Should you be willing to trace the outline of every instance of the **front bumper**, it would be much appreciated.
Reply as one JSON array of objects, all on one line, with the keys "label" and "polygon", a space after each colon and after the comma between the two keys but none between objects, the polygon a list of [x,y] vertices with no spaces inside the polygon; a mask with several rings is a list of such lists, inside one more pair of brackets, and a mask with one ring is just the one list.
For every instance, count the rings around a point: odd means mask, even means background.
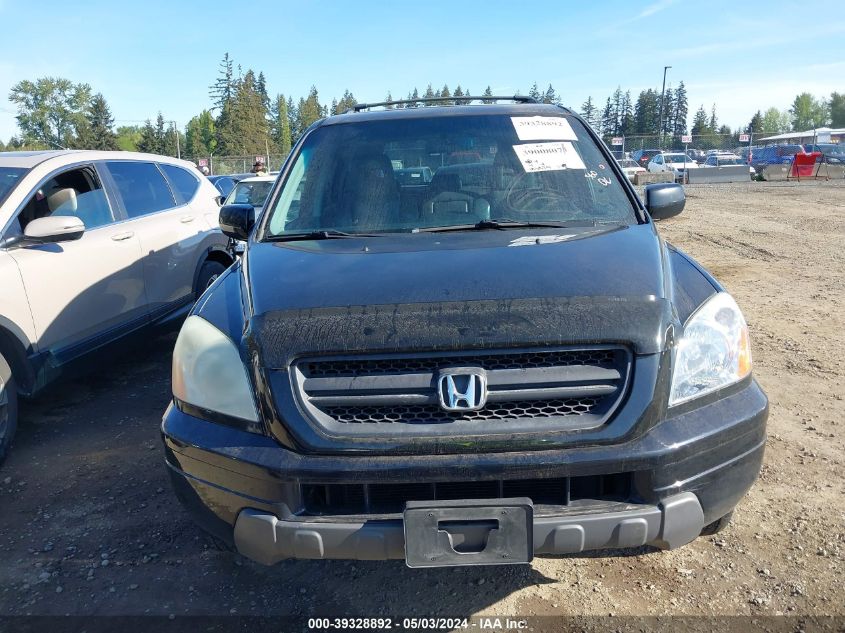
[{"label": "front bumper", "polygon": [[762,462],[769,402],[753,379],[723,397],[671,417],[626,443],[546,451],[445,455],[365,456],[318,456],[295,453],[280,447],[273,439],[194,418],[170,406],[162,426],[167,462],[177,495],[203,529],[236,546],[239,552],[267,565],[286,558],[337,558],[384,559],[405,557],[401,515],[377,516],[303,516],[295,505],[300,483],[437,482],[564,477],[631,473],[633,498],[621,504],[560,507],[534,517],[534,554],[560,554],[607,548],[633,547],[648,544],[670,549],[692,541],[705,525],[730,512],[755,481]]}]

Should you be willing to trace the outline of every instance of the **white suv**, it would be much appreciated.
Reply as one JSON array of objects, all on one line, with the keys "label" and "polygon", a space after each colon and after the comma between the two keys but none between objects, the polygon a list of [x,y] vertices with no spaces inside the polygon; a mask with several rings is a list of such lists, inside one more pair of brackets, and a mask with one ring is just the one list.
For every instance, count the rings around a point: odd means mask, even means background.
[{"label": "white suv", "polygon": [[0,461],[4,458],[16,426],[18,394],[32,395],[77,365],[76,361],[112,342],[144,329],[173,321],[187,313],[196,298],[232,261],[226,239],[218,229],[219,191],[188,162],[160,156],[124,152],[50,151],[0,153],[0,396]]}]

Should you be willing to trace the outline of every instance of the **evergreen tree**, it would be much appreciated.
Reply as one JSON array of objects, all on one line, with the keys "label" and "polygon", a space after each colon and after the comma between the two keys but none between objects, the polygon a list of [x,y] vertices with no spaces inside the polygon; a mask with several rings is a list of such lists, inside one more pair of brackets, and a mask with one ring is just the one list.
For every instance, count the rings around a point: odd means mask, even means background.
[{"label": "evergreen tree", "polygon": [[761,132],[763,127],[763,118],[762,114],[759,109],[754,115],[751,120],[749,124],[746,128],[746,133],[750,133],[757,134]]},{"label": "evergreen tree", "polygon": [[388,102],[393,102],[393,99],[390,91],[388,91],[386,96],[384,100],[389,103],[385,107],[385,109],[392,109],[395,107]]},{"label": "evergreen tree", "polygon": [[338,114],[338,103],[336,98],[333,98],[330,108],[330,116],[334,116]]},{"label": "evergreen tree", "polygon": [[[493,96],[492,91],[490,86],[488,85],[484,91],[482,96],[487,97],[491,97]],[[482,102],[487,104],[492,103],[492,100],[487,99],[483,99]]]},{"label": "evergreen tree", "polygon": [[291,136],[290,119],[288,111],[288,104],[283,94],[278,94],[273,102],[271,109],[271,114],[270,133],[274,150],[286,157],[291,149]]},{"label": "evergreen tree", "polygon": [[213,104],[212,108],[222,112],[224,107],[231,99],[233,95],[233,63],[229,56],[228,52],[226,52],[221,62],[218,77],[213,85],[209,87],[209,95]]},{"label": "evergreen tree", "polygon": [[707,114],[702,104],[694,116],[692,129],[691,130],[691,134],[695,137],[703,136],[709,132]]},{"label": "evergreen tree", "polygon": [[[454,103],[457,105],[463,105],[469,102],[461,98],[465,94],[460,84],[459,83],[455,89],[453,96],[455,97]],[[470,93],[465,93],[468,94]]]},{"label": "evergreen tree", "polygon": [[830,125],[834,128],[845,128],[845,93],[834,92],[830,94],[830,99],[828,104],[830,117]]},{"label": "evergreen tree", "polygon": [[214,119],[209,110],[203,110],[203,112],[191,119],[186,127],[184,156],[192,158],[208,157],[214,153],[216,149],[216,132]]},{"label": "evergreen tree", "polygon": [[659,95],[651,88],[640,93],[634,108],[635,133],[641,135],[651,135],[656,133],[659,125]]},{"label": "evergreen tree", "polygon": [[301,98],[297,111],[297,130],[299,135],[303,134],[310,125],[325,116],[325,109],[319,102],[318,92],[316,87],[312,86],[306,99]]},{"label": "evergreen tree", "polygon": [[608,97],[601,118],[601,134],[606,137],[614,135],[618,126],[617,114],[614,108],[613,102],[611,97]]},{"label": "evergreen tree", "polygon": [[[439,96],[443,98],[447,98],[451,97],[451,93],[446,83],[443,87],[440,91]],[[441,102],[444,105],[453,105],[455,101],[449,100]]]},{"label": "evergreen tree", "polygon": [[560,105],[560,100],[551,84],[550,83],[542,99],[542,103]]},{"label": "evergreen tree", "polygon": [[686,90],[682,80],[675,91],[674,98],[674,106],[673,123],[671,133],[674,137],[679,137],[686,134],[687,130],[688,106],[688,102]]},{"label": "evergreen tree", "polygon": [[659,131],[663,135],[661,138],[667,136],[671,137],[674,129],[674,92],[670,85],[663,95],[663,102],[661,103],[663,128]]},{"label": "evergreen tree", "polygon": [[619,115],[619,134],[623,136],[631,135],[635,130],[635,123],[630,91],[626,91],[622,97]]},{"label": "evergreen tree", "polygon": [[711,108],[711,113],[710,118],[708,124],[708,128],[711,133],[717,132],[718,124],[718,119],[716,113],[716,108],[714,103]]},{"label": "evergreen tree", "polygon": [[137,148],[139,152],[155,154],[161,154],[163,149],[162,143],[157,134],[156,129],[152,124],[149,118],[147,119],[141,131],[141,137],[137,144]]},{"label": "evergreen tree", "polygon": [[256,82],[256,90],[260,97],[265,113],[270,111],[271,104],[269,96],[267,92],[266,84],[266,80],[263,72],[259,72]]},{"label": "evergreen tree", "polygon": [[113,130],[114,119],[103,95],[98,92],[92,99],[84,118],[87,124],[85,128],[88,136],[85,143],[85,148],[100,150],[117,150],[116,136]]},{"label": "evergreen tree", "polygon": [[591,127],[597,127],[597,120],[596,122],[597,113],[591,96],[588,96],[587,100],[582,104],[580,114]]},{"label": "evergreen tree", "polygon": [[349,90],[345,90],[343,95],[339,102],[336,103],[336,114],[342,114],[349,110],[352,110],[358,102],[353,95]]},{"label": "evergreen tree", "polygon": [[[423,93],[423,98],[426,99],[434,98],[436,96],[434,91],[432,88],[431,84],[429,83],[424,94]],[[425,103],[424,105],[426,106],[430,106],[433,104],[429,103]]]},{"label": "evergreen tree", "polygon": [[540,91],[536,82],[535,81],[529,91],[528,96],[533,99],[538,103],[542,101],[542,95]]}]

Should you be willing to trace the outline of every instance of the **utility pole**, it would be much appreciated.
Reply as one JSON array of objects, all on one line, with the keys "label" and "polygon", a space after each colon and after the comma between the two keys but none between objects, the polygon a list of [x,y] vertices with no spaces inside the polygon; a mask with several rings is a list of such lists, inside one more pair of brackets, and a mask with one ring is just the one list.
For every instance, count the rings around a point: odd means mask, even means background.
[{"label": "utility pole", "polygon": [[658,134],[659,134],[659,141],[660,149],[663,150],[663,126],[665,90],[666,76],[668,69],[672,68],[672,66],[664,66],[663,83],[661,95],[660,106],[660,118]]}]

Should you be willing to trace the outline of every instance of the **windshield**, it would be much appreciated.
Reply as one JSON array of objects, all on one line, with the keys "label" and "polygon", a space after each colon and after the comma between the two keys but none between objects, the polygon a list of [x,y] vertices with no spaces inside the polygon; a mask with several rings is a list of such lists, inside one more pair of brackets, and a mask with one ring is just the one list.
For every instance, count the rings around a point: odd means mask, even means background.
[{"label": "windshield", "polygon": [[0,203],[2,203],[28,170],[24,168],[20,168],[0,167]]},{"label": "windshield", "polygon": [[666,154],[664,156],[665,162],[670,163],[677,163],[692,162],[692,159],[684,154]]},{"label": "windshield", "polygon": [[249,204],[257,208],[262,207],[273,185],[273,181],[241,181],[236,185],[227,198],[224,204]]},{"label": "windshield", "polygon": [[507,220],[519,222],[636,223],[635,211],[620,182],[580,122],[563,116],[521,117],[463,114],[456,116],[392,119],[325,125],[308,135],[272,205],[264,236],[331,230],[352,233],[407,232],[424,228],[472,225],[487,220]]},{"label": "windshield", "polygon": [[719,166],[728,165],[737,165],[742,164],[739,158],[731,157],[720,157],[716,159]]},{"label": "windshield", "polygon": [[630,159],[624,159],[619,161],[620,166],[624,168],[640,168],[639,164],[634,160]]}]

